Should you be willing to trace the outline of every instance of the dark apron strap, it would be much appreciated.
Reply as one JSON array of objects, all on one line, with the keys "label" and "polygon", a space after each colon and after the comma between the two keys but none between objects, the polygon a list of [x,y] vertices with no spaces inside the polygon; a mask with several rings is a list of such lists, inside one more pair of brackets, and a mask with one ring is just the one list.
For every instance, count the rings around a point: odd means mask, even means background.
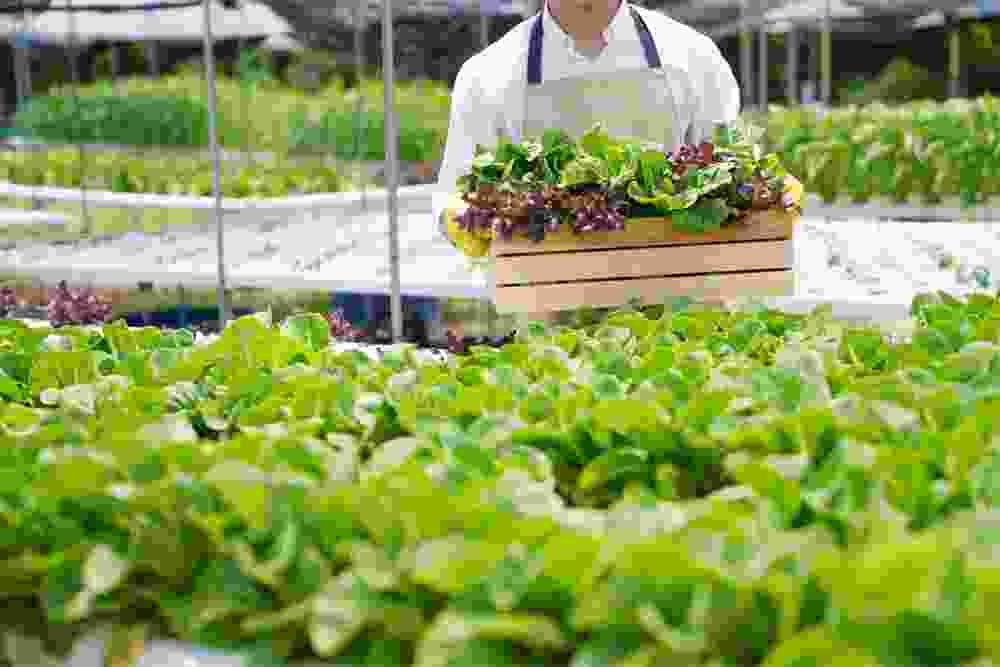
[{"label": "dark apron strap", "polygon": [[[527,85],[539,85],[542,81],[543,12],[539,12],[532,26],[530,35],[527,65]],[[629,7],[630,13],[633,19],[644,53],[647,66],[653,69],[659,69],[662,65],[654,39],[645,21],[634,7]]]}]

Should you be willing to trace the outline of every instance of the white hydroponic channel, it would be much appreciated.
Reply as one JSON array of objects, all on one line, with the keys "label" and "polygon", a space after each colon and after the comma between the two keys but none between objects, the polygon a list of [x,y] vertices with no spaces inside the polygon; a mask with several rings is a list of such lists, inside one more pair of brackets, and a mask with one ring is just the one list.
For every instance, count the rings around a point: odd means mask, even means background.
[{"label": "white hydroponic channel", "polygon": [[[905,317],[905,310],[915,294],[940,289],[958,295],[979,289],[994,289],[994,277],[1000,277],[1000,229],[995,222],[883,222],[860,219],[805,218],[796,232],[796,294],[777,303],[793,309],[827,301],[875,318],[894,308],[894,318]],[[226,233],[226,254],[229,285],[384,292],[388,291],[387,214],[377,210],[366,214],[339,211],[283,214],[230,225]],[[66,279],[78,284],[131,285],[147,280],[164,285],[214,285],[216,278],[216,253],[214,229],[176,228],[162,235],[131,234],[115,238],[56,244],[27,241],[0,246],[0,271],[32,274],[47,280]],[[429,213],[417,211],[400,216],[401,273],[403,292],[411,295],[478,297],[487,292],[483,274],[469,268],[465,259],[440,237]]]}]

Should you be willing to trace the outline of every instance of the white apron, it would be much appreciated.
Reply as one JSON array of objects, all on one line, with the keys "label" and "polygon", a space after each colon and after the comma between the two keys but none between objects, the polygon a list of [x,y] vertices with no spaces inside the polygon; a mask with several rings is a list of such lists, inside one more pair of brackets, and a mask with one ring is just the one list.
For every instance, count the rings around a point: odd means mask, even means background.
[{"label": "white apron", "polygon": [[692,119],[683,117],[682,106],[676,102],[694,91],[687,90],[687,78],[662,65],[657,47],[645,22],[635,8],[629,7],[645,57],[646,67],[638,69],[622,69],[598,75],[571,77],[548,81],[543,81],[542,68],[543,20],[540,13],[535,20],[530,35],[527,63],[527,84],[521,138],[539,138],[546,129],[562,129],[576,139],[599,122],[611,136],[663,144],[668,151],[681,143]]},{"label": "white apron", "polygon": [[[684,142],[694,119],[689,117],[680,101],[693,96],[683,72],[662,64],[655,42],[646,23],[634,7],[629,8],[643,51],[646,67],[635,69],[623,69],[597,75],[571,77],[544,82],[542,71],[543,22],[541,12],[537,15],[531,29],[527,62],[527,82],[521,139],[540,138],[546,129],[560,129],[577,139],[599,122],[610,136],[660,144],[667,150],[672,150]],[[495,294],[495,277],[491,257],[487,280],[491,299]]]}]

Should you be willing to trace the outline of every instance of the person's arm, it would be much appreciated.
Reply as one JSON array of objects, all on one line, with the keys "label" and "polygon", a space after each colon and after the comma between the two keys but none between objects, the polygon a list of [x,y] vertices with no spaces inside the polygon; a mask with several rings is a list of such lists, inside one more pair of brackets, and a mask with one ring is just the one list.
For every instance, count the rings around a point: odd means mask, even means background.
[{"label": "person's arm", "polygon": [[478,56],[468,61],[460,68],[453,88],[448,133],[436,189],[433,195],[432,207],[434,218],[443,234],[447,237],[444,215],[450,204],[454,204],[457,180],[469,170],[477,144],[492,145],[496,140],[495,114],[487,108],[478,79]]},{"label": "person's arm", "polygon": [[718,125],[731,125],[737,121],[741,108],[741,96],[740,89],[732,69],[715,43],[706,36],[705,43],[693,80],[696,93],[697,105],[687,139],[691,143],[713,140],[715,129]]}]

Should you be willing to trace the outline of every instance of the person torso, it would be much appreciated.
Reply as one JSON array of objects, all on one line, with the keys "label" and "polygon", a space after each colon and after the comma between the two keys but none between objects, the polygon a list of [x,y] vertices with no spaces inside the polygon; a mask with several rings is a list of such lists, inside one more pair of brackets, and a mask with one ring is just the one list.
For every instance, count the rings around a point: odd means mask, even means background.
[{"label": "person torso", "polygon": [[[542,16],[544,31],[542,54],[543,82],[574,78],[607,76],[619,71],[637,71],[649,65],[630,13],[632,6],[625,4],[609,28],[607,46],[587,53],[575,47],[571,39],[546,15]],[[494,124],[507,136],[516,141],[521,139],[527,86],[526,71],[532,25],[540,18],[537,14],[523,22],[475,57],[485,113],[494,113]],[[694,82],[688,73],[694,69],[690,61],[696,50],[691,41],[693,31],[661,14],[635,7],[648,26],[663,66],[671,75],[664,78],[664,85],[670,87],[670,94],[679,104],[677,122],[683,125],[694,112]]]}]

